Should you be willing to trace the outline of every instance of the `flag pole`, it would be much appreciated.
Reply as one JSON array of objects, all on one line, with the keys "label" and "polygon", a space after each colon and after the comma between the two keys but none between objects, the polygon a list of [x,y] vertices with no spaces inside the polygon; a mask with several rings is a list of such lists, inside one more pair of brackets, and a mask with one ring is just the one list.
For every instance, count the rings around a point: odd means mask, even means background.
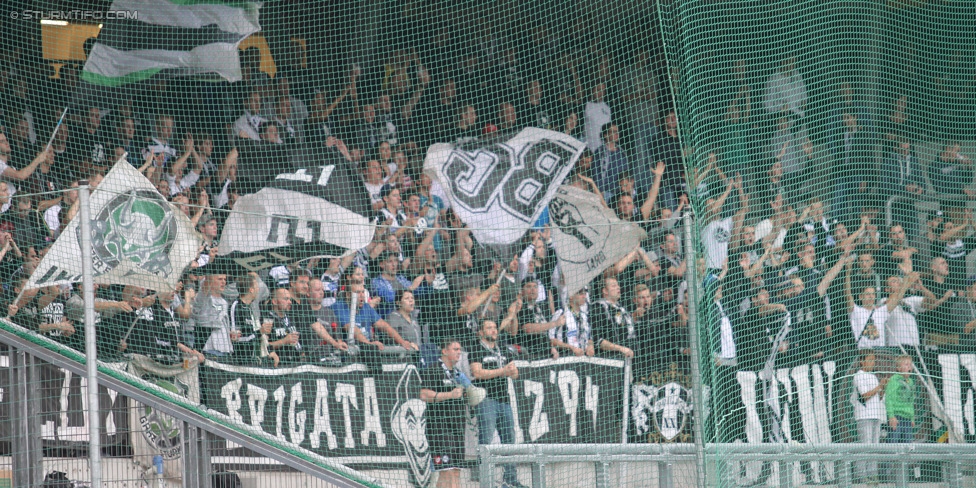
[{"label": "flag pole", "polygon": [[84,304],[85,343],[86,355],[89,438],[89,457],[92,488],[101,488],[100,429],[100,413],[98,391],[96,334],[95,326],[94,291],[92,257],[90,205],[89,201],[90,189],[88,180],[79,181],[78,191],[80,210],[79,214],[80,222],[80,244],[82,256],[82,287]]},{"label": "flag pole", "polygon": [[62,124],[68,110],[68,107],[65,107],[59,120],[46,146],[45,147],[45,151],[51,148],[54,139],[59,129]]}]

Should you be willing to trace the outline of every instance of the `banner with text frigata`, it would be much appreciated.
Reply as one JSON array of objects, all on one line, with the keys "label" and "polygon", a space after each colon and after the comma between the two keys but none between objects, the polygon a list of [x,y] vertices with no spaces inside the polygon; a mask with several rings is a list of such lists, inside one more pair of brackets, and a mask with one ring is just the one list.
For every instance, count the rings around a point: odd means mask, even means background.
[{"label": "banner with text frigata", "polygon": [[[200,238],[184,213],[175,208],[161,195],[150,181],[123,158],[117,162],[90,196],[92,261],[95,284],[135,285],[157,291],[171,291],[179,280],[185,268],[197,257]],[[80,282],[82,277],[80,214],[71,220],[39,264],[26,285],[27,289]]]},{"label": "banner with text frigata", "polygon": [[567,134],[536,128],[527,128],[509,137],[501,136],[483,141],[477,140],[460,144],[433,144],[428,150],[423,170],[442,185],[448,196],[452,209],[469,228],[480,243],[487,245],[508,245],[518,240],[538,219],[567,175],[568,176],[586,145]]},{"label": "banner with text frigata", "polygon": [[[324,456],[334,457],[343,464],[410,465],[418,470],[427,455],[425,404],[419,400],[420,375],[416,365],[384,364],[381,370],[371,371],[361,364],[333,368],[310,365],[291,368],[266,369],[224,365],[208,361],[201,369],[201,383],[208,406],[232,418],[277,437],[281,442],[295,444]],[[623,425],[624,362],[620,360],[571,357],[530,362],[515,361],[520,371],[519,378],[508,382],[508,399],[513,408],[516,443],[612,443],[621,441]],[[213,456],[250,456],[244,449],[225,446],[213,452]]]},{"label": "banner with text frigata", "polygon": [[564,184],[558,189],[549,206],[553,242],[569,295],[573,295],[610,266],[627,256],[646,236],[646,232],[634,223],[620,221],[611,209],[604,205],[601,196]]}]

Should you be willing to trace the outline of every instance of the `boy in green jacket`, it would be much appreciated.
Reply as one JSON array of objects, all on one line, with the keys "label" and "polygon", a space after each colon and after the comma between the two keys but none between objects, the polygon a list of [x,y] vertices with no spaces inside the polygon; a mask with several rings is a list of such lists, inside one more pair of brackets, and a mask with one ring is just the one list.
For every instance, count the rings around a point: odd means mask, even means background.
[{"label": "boy in green jacket", "polygon": [[914,405],[916,397],[915,379],[912,374],[913,365],[911,356],[903,355],[896,358],[896,367],[897,373],[890,378],[885,389],[884,397],[890,430],[887,439],[887,443],[909,443],[914,442],[915,432],[915,414]]}]

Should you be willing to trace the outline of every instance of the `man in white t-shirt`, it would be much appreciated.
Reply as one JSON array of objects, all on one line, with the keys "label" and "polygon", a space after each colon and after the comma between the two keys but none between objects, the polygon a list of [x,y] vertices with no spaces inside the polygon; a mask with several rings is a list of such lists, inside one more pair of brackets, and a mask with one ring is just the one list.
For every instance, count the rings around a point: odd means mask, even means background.
[{"label": "man in white t-shirt", "polygon": [[[916,316],[926,310],[923,308],[924,296],[912,295],[914,296],[904,296],[899,302],[894,304],[894,308],[890,312],[887,324],[887,345],[892,346],[916,346],[920,344],[919,331]],[[904,286],[907,290],[912,285],[911,276],[919,276],[915,274],[905,278],[897,276],[889,277],[886,281],[886,288],[889,298],[882,299],[882,305],[886,306],[890,298],[896,295],[897,291]]]},{"label": "man in white t-shirt", "polygon": [[[705,253],[706,274],[718,274],[728,257],[730,245],[733,249],[738,247],[738,242],[741,238],[740,233],[745,216],[749,210],[748,197],[743,188],[741,175],[728,179],[728,185],[723,194],[714,199],[710,199],[706,202],[705,219],[706,224],[701,233],[702,243]],[[733,188],[737,188],[739,195],[740,207],[734,216],[726,218],[721,218],[722,211],[726,201]]]},{"label": "man in white t-shirt", "polygon": [[[882,397],[888,378],[879,379],[873,372],[876,360],[874,352],[862,350],[860,358],[860,369],[853,376],[854,391],[850,394],[854,418],[857,424],[858,442],[867,444],[880,443],[881,420],[886,418]],[[874,461],[857,461],[855,471],[856,478],[865,481],[877,481],[878,471],[878,463]]]},{"label": "man in white t-shirt", "polygon": [[859,290],[858,301],[854,299],[851,289],[851,264],[853,260],[847,258],[844,291],[848,306],[851,327],[857,349],[864,349],[886,347],[886,329],[892,311],[901,303],[908,286],[918,279],[918,273],[911,273],[894,292],[885,301],[885,305],[877,305],[877,289],[869,284],[865,285]]},{"label": "man in white t-shirt", "polygon": [[611,122],[612,118],[610,106],[604,100],[606,89],[605,83],[598,83],[593,87],[591,100],[587,101],[584,108],[584,129],[587,147],[593,152],[603,145],[603,141],[601,137],[603,126]]}]

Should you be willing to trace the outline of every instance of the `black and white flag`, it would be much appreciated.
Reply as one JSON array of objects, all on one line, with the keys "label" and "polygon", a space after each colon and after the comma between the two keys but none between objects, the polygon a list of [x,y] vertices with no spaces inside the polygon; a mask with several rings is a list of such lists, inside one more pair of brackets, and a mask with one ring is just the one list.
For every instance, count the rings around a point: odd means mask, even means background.
[{"label": "black and white flag", "polygon": [[646,236],[646,232],[636,224],[619,220],[611,209],[604,206],[600,196],[565,184],[559,188],[549,205],[553,242],[569,296],[574,294],[606,269],[632,252]]},{"label": "black and white flag", "polygon": [[563,133],[535,128],[527,128],[509,138],[490,141],[477,141],[456,146],[451,144],[434,144],[429,148],[424,165],[425,172],[441,183],[448,195],[452,209],[469,228],[480,243],[488,245],[506,245],[514,243],[535,223],[585,148],[585,144]]},{"label": "black and white flag", "polygon": [[220,255],[229,257],[247,269],[256,270],[315,256],[340,256],[365,246],[373,239],[374,231],[368,194],[361,180],[346,162],[327,161],[319,166],[279,173],[269,185],[252,194],[239,198],[225,224],[219,248]]}]

